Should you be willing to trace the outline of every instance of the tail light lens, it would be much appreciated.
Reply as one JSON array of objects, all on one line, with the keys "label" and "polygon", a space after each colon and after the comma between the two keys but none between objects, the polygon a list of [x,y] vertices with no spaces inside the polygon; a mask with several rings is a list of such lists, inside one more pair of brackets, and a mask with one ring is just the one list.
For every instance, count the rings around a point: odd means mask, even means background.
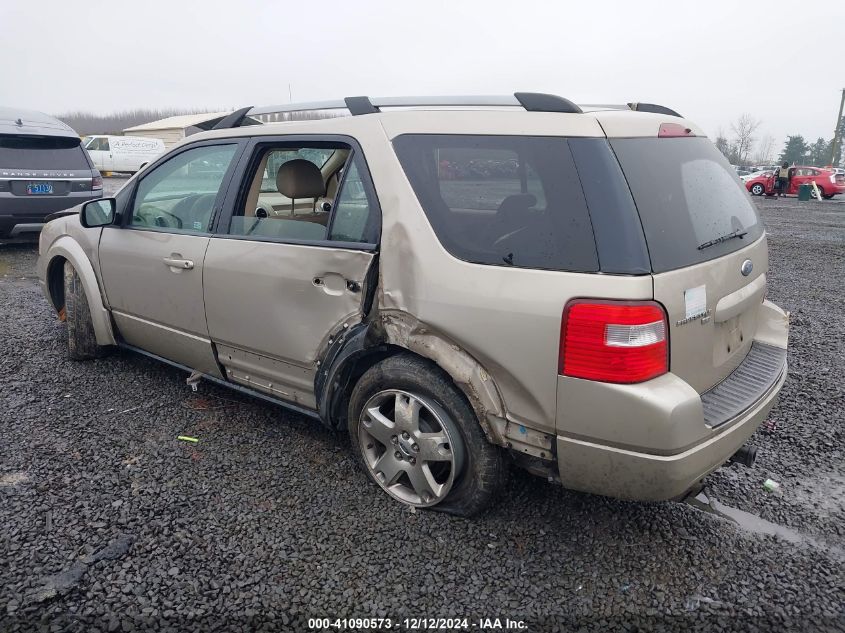
[{"label": "tail light lens", "polygon": [[91,189],[92,191],[101,190],[103,189],[103,180],[102,176],[98,174],[92,178],[92,182]]},{"label": "tail light lens", "polygon": [[576,300],[567,305],[563,313],[559,362],[559,371],[561,375],[597,381],[616,383],[633,383],[642,382],[666,373],[668,369],[667,317],[662,307],[654,302],[623,302]]}]

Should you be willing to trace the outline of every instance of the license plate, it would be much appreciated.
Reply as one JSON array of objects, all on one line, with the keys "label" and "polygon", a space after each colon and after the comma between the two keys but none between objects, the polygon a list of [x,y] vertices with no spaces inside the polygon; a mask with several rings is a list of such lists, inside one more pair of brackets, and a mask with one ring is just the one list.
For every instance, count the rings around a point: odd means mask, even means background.
[{"label": "license plate", "polygon": [[27,183],[27,195],[52,194],[53,192],[53,185],[50,183]]}]

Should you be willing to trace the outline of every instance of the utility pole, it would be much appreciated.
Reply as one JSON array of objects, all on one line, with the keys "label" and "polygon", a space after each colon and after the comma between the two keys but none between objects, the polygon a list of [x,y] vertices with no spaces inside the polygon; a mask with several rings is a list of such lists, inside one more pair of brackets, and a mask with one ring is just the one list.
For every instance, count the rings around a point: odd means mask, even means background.
[{"label": "utility pole", "polygon": [[843,106],[845,106],[845,89],[842,89],[842,95],[834,133],[832,145],[832,150],[830,164],[835,167],[834,163],[840,140],[840,135],[842,127]]}]

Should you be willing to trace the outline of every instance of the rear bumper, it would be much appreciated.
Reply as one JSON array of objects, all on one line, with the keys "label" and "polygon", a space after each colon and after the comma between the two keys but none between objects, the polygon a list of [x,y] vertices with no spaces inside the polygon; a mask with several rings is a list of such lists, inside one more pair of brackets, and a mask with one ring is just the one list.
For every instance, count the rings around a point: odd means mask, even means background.
[{"label": "rear bumper", "polygon": [[563,377],[558,380],[558,435],[556,441],[558,468],[562,485],[569,488],[619,498],[648,501],[672,499],[683,495],[698,481],[725,463],[750,437],[770,412],[787,376],[786,349],[788,333],[788,315],[767,300],[761,304],[757,331],[752,349],[733,373],[707,393],[700,395],[683,380],[671,373],[638,385],[611,385]]},{"label": "rear bumper", "polygon": [[55,212],[65,210],[93,199],[102,198],[102,190],[85,192],[74,192],[66,196],[48,197],[29,197],[6,195],[0,195],[0,238],[7,239],[18,239],[30,237],[36,239],[48,215]]},{"label": "rear bumper", "polygon": [[639,452],[563,437],[557,437],[558,460],[562,483],[565,487],[618,498],[647,501],[656,501],[677,498],[689,490],[695,483],[724,464],[750,437],[766,417],[774,404],[787,375],[787,368],[785,363],[781,375],[765,396],[737,419],[720,428],[720,432],[681,453],[672,455],[657,455]]}]

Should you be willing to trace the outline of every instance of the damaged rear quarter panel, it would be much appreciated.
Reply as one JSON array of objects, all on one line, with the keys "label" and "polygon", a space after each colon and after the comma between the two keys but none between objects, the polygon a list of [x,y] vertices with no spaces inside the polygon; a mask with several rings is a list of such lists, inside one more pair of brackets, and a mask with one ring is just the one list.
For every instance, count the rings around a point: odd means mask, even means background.
[{"label": "damaged rear quarter panel", "polygon": [[561,317],[566,301],[576,297],[646,300],[652,298],[651,276],[602,276],[602,284],[596,285],[596,275],[473,264],[450,256],[439,242],[394,153],[374,150],[367,155],[383,213],[379,287],[375,318],[380,319],[389,341],[435,361],[452,376],[471,402],[489,438],[504,445],[505,427],[508,422],[550,435],[556,434],[557,380]]}]

